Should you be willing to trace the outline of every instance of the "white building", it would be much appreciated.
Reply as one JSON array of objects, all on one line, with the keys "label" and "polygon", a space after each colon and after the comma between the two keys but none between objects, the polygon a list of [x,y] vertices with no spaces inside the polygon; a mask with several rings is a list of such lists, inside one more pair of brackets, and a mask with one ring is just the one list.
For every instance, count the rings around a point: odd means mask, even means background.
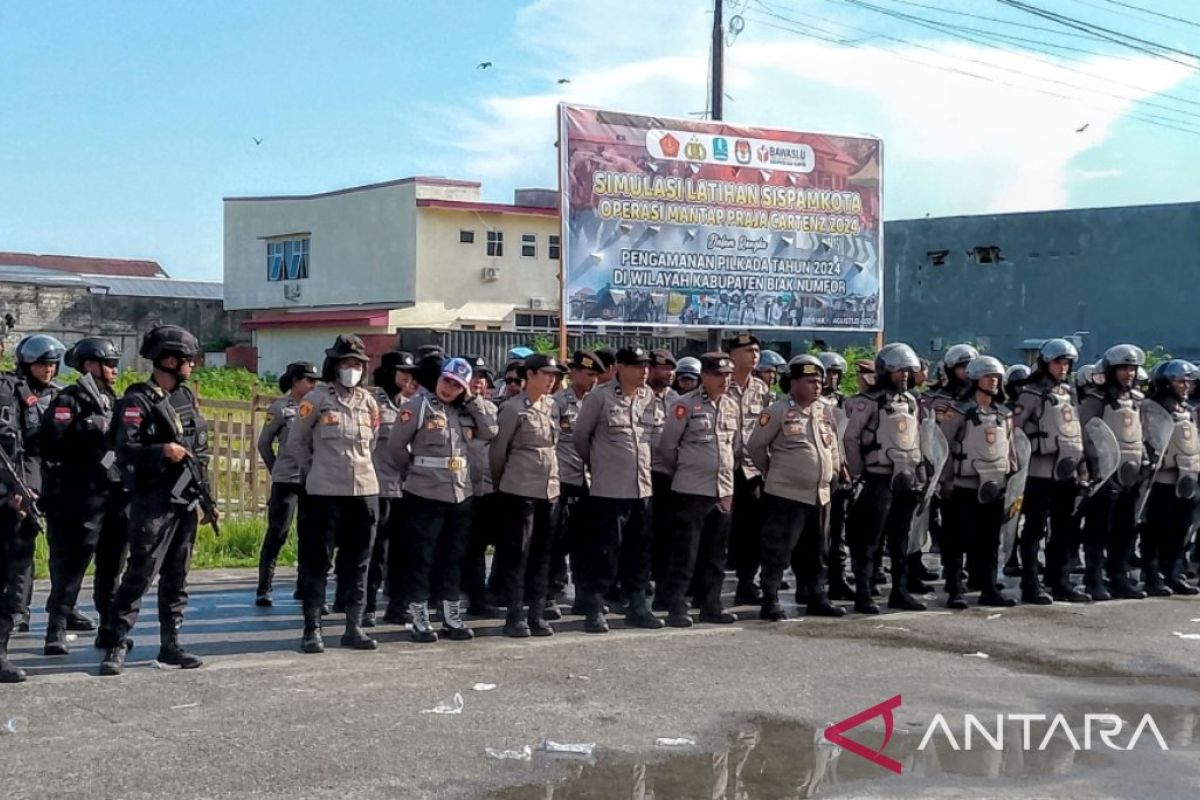
[{"label": "white building", "polygon": [[482,203],[479,182],[417,177],[312,195],[226,198],[224,202],[224,303],[227,310],[252,310],[253,318],[244,325],[252,331],[260,372],[279,372],[292,360],[316,360],[338,333],[353,332],[363,336],[373,354],[391,348],[397,328],[514,331],[554,331],[557,327],[560,224],[555,191],[518,189],[514,204]]}]

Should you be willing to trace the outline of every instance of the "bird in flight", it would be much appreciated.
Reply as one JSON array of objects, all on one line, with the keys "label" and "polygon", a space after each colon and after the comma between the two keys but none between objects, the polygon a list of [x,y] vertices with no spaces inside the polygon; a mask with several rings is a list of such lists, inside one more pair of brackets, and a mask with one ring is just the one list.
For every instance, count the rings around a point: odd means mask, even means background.
[{"label": "bird in flight", "polygon": [[256,145],[261,145],[263,139],[258,137],[252,137]]},{"label": "bird in flight", "polygon": [[487,69],[493,66],[493,63],[490,61],[481,62],[477,65],[477,69]]},{"label": "bird in flight", "polygon": [[558,85],[562,85],[571,83],[570,79],[565,78],[561,78],[557,80]]},{"label": "bird in flight", "polygon": [[1076,131],[1074,132],[1080,133],[1084,132],[1090,125],[1090,122],[1089,122],[1076,129]]}]

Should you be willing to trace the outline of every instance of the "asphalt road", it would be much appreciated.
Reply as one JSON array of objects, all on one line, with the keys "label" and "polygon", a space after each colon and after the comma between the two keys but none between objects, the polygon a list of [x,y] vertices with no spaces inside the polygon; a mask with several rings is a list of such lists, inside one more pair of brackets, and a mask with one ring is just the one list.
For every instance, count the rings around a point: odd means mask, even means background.
[{"label": "asphalt road", "polygon": [[[1194,797],[1200,788],[1200,640],[1174,634],[1200,634],[1200,600],[1193,598],[919,613],[762,623],[750,612],[736,625],[653,632],[619,629],[606,636],[584,635],[578,618],[565,619],[552,639],[508,641],[489,623],[475,642],[417,646],[398,627],[378,627],[379,652],[356,652],[336,647],[341,618],[328,620],[329,653],[315,657],[298,653],[301,619],[291,599],[270,610],[254,609],[249,571],[196,573],[183,639],[208,663],[191,672],[156,668],[157,628],[152,601],[132,634],[137,643],[125,676],[97,678],[98,653],[82,633],[70,657],[51,660],[40,655],[45,614],[34,617],[34,632],[14,640],[14,657],[32,676],[24,685],[0,687],[0,725],[13,718],[17,733],[0,734],[0,796],[7,798],[459,798],[649,798],[940,797]],[[898,695],[894,733],[883,752],[902,766],[898,775],[823,741],[826,725]],[[921,744],[940,712],[960,748],[969,712],[995,736],[996,714],[1041,714],[1025,748],[1017,721],[1008,720],[999,750],[977,731],[971,751],[954,749],[942,732]],[[1164,752],[1146,728],[1132,751],[1111,749],[1093,733],[1088,751],[1083,749],[1084,714],[1117,713],[1131,724],[1111,740],[1122,747],[1147,713],[1169,749]],[[876,750],[883,741],[883,720],[877,717],[849,735]],[[596,745],[591,757],[541,752],[545,741]],[[464,698],[460,715],[421,713],[457,693]],[[1077,742],[1059,729],[1038,749],[1056,714],[1062,713]],[[530,745],[529,759],[493,759],[486,748],[521,753]],[[662,746],[659,737],[690,738],[695,745]],[[39,584],[35,604],[43,605],[46,587]],[[497,684],[491,691],[475,691],[476,683]]]}]

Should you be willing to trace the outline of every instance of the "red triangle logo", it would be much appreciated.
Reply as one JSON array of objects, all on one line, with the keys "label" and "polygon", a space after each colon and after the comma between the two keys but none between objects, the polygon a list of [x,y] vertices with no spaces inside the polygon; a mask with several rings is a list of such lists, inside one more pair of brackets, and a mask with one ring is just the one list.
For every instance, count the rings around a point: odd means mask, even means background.
[{"label": "red triangle logo", "polygon": [[[828,741],[843,748],[896,774],[901,774],[902,766],[899,762],[882,754],[892,736],[894,728],[893,710],[901,705],[901,695],[897,695],[855,714],[825,729],[824,738]],[[878,751],[871,749],[860,743],[847,738],[842,734],[859,726],[876,717],[883,717],[885,728],[884,740]]]}]

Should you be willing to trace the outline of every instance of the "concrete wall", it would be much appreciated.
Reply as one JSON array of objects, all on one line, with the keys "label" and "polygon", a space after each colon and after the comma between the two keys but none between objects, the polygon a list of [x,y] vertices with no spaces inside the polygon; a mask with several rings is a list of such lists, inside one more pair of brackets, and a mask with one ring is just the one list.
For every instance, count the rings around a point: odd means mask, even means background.
[{"label": "concrete wall", "polygon": [[[416,297],[418,302],[438,301],[454,308],[468,302],[506,303],[519,308],[528,308],[533,297],[545,299],[548,308],[558,308],[558,261],[548,258],[549,235],[559,235],[558,216],[544,216],[467,212],[435,208],[420,208],[417,217],[416,260],[417,264]],[[503,232],[503,257],[487,256],[487,233],[490,229]],[[521,257],[521,234],[533,234],[537,237],[535,258]],[[485,281],[482,277],[484,267],[497,267],[500,273],[496,281]],[[461,229],[474,231],[475,243],[459,243]]]},{"label": "concrete wall", "polygon": [[296,328],[261,329],[254,332],[254,340],[258,353],[258,371],[260,375],[269,374],[278,375],[286,368],[287,364],[298,361],[311,361],[320,369],[324,356],[324,351],[332,345],[338,335],[344,333],[372,334],[382,332],[373,330],[348,330],[343,327],[317,328]]},{"label": "concrete wall", "polygon": [[[1147,348],[1162,344],[1173,356],[1200,358],[1200,330],[1195,323],[1197,312],[1196,277],[1200,259],[1200,203],[1166,205],[1092,209],[887,222],[886,226],[885,319],[887,339],[908,341],[920,351],[940,357],[943,348],[960,341],[978,342],[1007,363],[1022,359],[1022,342],[1083,332],[1081,356],[1091,361],[1114,343],[1129,341]],[[967,252],[988,245],[999,247],[1003,261],[981,264]],[[948,250],[944,266],[932,265],[928,252]]]},{"label": "concrete wall", "polygon": [[54,335],[68,345],[85,336],[105,336],[114,340],[123,351],[122,366],[138,366],[137,352],[142,335],[156,325],[166,323],[179,324],[192,331],[206,350],[219,343],[222,349],[227,340],[239,341],[248,338],[239,326],[249,315],[244,313],[226,313],[219,301],[180,300],[161,298],[142,298],[92,294],[85,288],[76,286],[64,287],[28,284],[0,283],[0,313],[12,313],[17,319],[14,329],[2,338],[6,351],[11,353],[20,339],[27,334],[40,332]]},{"label": "concrete wall", "polygon": [[[312,198],[228,200],[224,202],[224,280],[226,309],[244,309],[412,302],[414,294],[415,183],[410,182]],[[293,234],[310,236],[309,277],[303,280],[273,282],[267,280],[267,239],[274,237],[289,237]],[[285,298],[285,287],[299,290],[299,298]]]}]

